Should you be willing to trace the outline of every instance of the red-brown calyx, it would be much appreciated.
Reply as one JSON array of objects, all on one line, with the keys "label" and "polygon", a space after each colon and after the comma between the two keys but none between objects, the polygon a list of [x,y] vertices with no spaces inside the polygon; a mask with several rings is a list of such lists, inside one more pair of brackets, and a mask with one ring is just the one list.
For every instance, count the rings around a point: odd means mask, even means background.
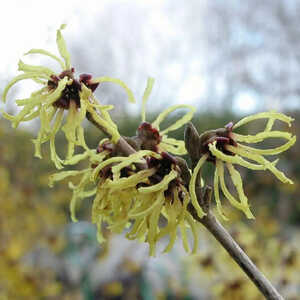
[{"label": "red-brown calyx", "polygon": [[238,146],[234,139],[234,136],[232,132],[233,124],[234,123],[230,122],[223,128],[221,128],[204,132],[200,137],[200,152],[202,155],[205,154],[209,154],[208,161],[216,162],[215,161],[215,157],[210,153],[208,145],[216,141],[216,148],[223,152],[224,154],[231,155],[236,155],[226,149],[226,145]]},{"label": "red-brown calyx", "polygon": [[144,150],[149,150],[157,152],[158,150],[158,144],[161,142],[162,138],[159,133],[159,131],[155,128],[153,128],[151,124],[147,122],[142,122],[144,123],[141,123],[137,130],[137,135],[138,137],[141,142],[141,149]]},{"label": "red-brown calyx", "polygon": [[[172,169],[178,171],[179,175],[180,173],[180,169],[175,158],[173,156],[166,152],[162,152],[161,154],[162,158],[160,159],[159,159],[152,157],[147,158],[147,164],[149,168],[156,168],[156,170],[155,174],[149,177],[149,178],[151,185],[156,184],[162,181],[164,177],[170,173]],[[183,185],[183,183],[180,177],[181,176],[178,176],[169,183],[168,188],[164,193],[166,197],[169,196],[167,195],[172,196],[172,189],[176,187],[176,186]]]},{"label": "red-brown calyx", "polygon": [[67,76],[69,80],[72,79],[72,83],[66,86],[62,92],[60,98],[56,100],[53,104],[54,106],[65,109],[68,109],[71,101],[75,102],[77,107],[80,107],[80,97],[81,85],[83,84],[94,92],[100,83],[92,83],[92,76],[88,74],[82,74],[79,76],[79,80],[75,79],[74,76],[75,69],[71,68],[70,70],[66,70],[61,73],[57,76],[55,75],[51,75],[51,79],[48,82],[48,87],[49,91],[55,90],[60,80]]},{"label": "red-brown calyx", "polygon": [[[155,168],[155,174],[149,177],[149,182],[145,183],[139,183],[136,187],[149,186],[154,185],[162,181],[165,176],[169,174],[172,170],[176,170],[178,172],[178,176],[169,183],[168,188],[164,193],[166,198],[168,196],[171,202],[173,199],[173,189],[181,185],[184,185],[182,178],[180,176],[181,170],[175,157],[166,152],[160,152],[161,158],[157,158],[150,156],[146,157],[146,163],[148,168]],[[158,152],[158,145],[161,141],[162,137],[160,135],[158,130],[149,123],[143,122],[138,128],[137,133],[137,137],[141,143],[140,150],[149,150]],[[104,151],[109,151],[108,157],[112,157],[123,154],[118,153],[115,145],[111,141],[107,140],[97,147],[96,153],[100,153]],[[116,163],[112,163],[103,168],[99,173],[102,178],[112,178],[112,168]],[[121,172],[120,177],[128,177],[137,172],[139,169],[129,166],[122,169]],[[182,202],[184,199],[184,193],[181,192],[177,194]],[[92,167],[93,168],[97,167],[96,163]]]}]

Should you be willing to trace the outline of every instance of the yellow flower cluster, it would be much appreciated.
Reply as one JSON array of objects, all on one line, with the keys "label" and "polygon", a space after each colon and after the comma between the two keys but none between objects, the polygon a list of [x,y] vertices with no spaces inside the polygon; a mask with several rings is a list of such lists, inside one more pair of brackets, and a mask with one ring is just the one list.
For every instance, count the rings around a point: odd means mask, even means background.
[{"label": "yellow flower cluster", "polygon": [[[167,153],[182,154],[186,153],[184,142],[167,137],[166,133],[178,129],[189,121],[193,116],[195,109],[188,105],[176,105],[162,112],[151,124],[146,122],[145,106],[151,92],[154,81],[151,77],[147,83],[142,102],[142,123],[138,129],[137,144],[136,152],[126,157],[116,154],[114,150],[114,144],[108,139],[101,140],[96,152],[91,151],[73,156],[72,163],[76,163],[83,159],[89,158],[90,167],[81,171],[67,171],[54,174],[50,177],[50,185],[67,177],[81,175],[80,183],[76,185],[70,182],[69,186],[73,191],[73,196],[70,205],[72,220],[76,222],[75,211],[77,201],[84,198],[95,195],[92,211],[92,222],[98,225],[98,241],[103,242],[102,228],[105,224],[112,232],[119,233],[127,231],[126,235],[127,239],[135,239],[149,243],[151,256],[155,255],[156,243],[168,234],[171,238],[164,252],[171,251],[177,237],[178,227],[181,233],[185,250],[189,252],[189,246],[187,234],[187,229],[190,228],[194,237],[193,254],[198,249],[198,240],[195,221],[187,210],[187,206],[190,200],[186,185],[182,178],[182,172],[175,158]],[[160,126],[170,113],[181,108],[189,108],[188,112],[173,124],[160,132]],[[91,182],[97,182],[97,188],[92,187]],[[168,224],[162,227],[162,218]]]},{"label": "yellow flower cluster", "polygon": [[[25,54],[40,54],[45,55],[53,59],[61,65],[62,73],[56,73],[47,67],[30,65],[26,64],[20,60],[18,65],[23,74],[17,76],[9,82],[4,91],[2,97],[5,103],[9,91],[13,85],[20,81],[30,79],[42,86],[40,89],[32,93],[29,98],[23,99],[19,99],[15,101],[18,106],[23,107],[21,111],[15,116],[2,111],[3,117],[11,121],[15,128],[22,122],[30,121],[36,118],[40,118],[40,129],[37,138],[33,140],[35,147],[35,156],[41,158],[41,145],[50,140],[51,159],[54,163],[57,169],[61,169],[73,156],[75,146],[80,146],[87,151],[88,149],[84,139],[84,131],[82,125],[87,113],[90,113],[99,125],[103,127],[112,137],[112,141],[117,142],[120,136],[107,111],[114,107],[110,105],[101,105],[93,94],[99,83],[106,82],[113,82],[125,89],[131,102],[135,101],[132,93],[125,83],[118,79],[107,77],[101,77],[93,79],[91,75],[83,74],[79,75],[79,80],[75,79],[74,74],[75,70],[71,66],[70,54],[67,49],[66,44],[61,32],[66,26],[62,25],[58,31],[56,40],[59,53],[62,59],[55,55],[43,49],[33,49]],[[68,144],[68,149],[65,161],[57,155],[55,147],[55,136],[60,129],[64,131]],[[68,112],[65,124],[62,126],[65,110],[69,111]]]},{"label": "yellow flower cluster", "polygon": [[[2,96],[5,102],[9,91],[19,81],[30,79],[41,85],[41,89],[32,93],[29,98],[16,100],[16,104],[23,108],[15,117],[3,111],[3,116],[12,122],[14,128],[19,124],[39,117],[41,126],[37,138],[33,141],[35,145],[35,156],[41,158],[41,145],[50,140],[50,147],[51,159],[57,168],[61,169],[65,165],[74,165],[83,160],[89,160],[90,167],[81,171],[66,171],[53,175],[50,179],[50,183],[71,176],[82,175],[81,180],[76,186],[70,182],[69,186],[73,191],[73,196],[70,204],[72,218],[75,222],[75,208],[77,200],[96,195],[93,207],[92,219],[100,229],[104,221],[114,232],[120,232],[132,225],[132,229],[127,234],[128,238],[146,239],[150,245],[150,254],[154,255],[156,242],[166,235],[170,233],[170,242],[165,251],[170,250],[174,244],[179,226],[183,235],[184,247],[188,250],[186,228],[191,227],[195,237],[194,252],[197,247],[197,238],[194,221],[186,209],[189,199],[189,194],[180,176],[181,171],[174,158],[170,156],[167,152],[179,155],[186,154],[184,142],[168,137],[167,133],[177,129],[192,119],[195,109],[194,107],[187,105],[175,105],[161,113],[152,124],[146,122],[146,104],[152,89],[154,80],[149,78],[142,102],[142,123],[138,130],[138,145],[135,153],[128,157],[121,156],[104,147],[106,143],[117,144],[120,134],[116,125],[111,119],[109,112],[114,106],[100,104],[93,94],[99,83],[107,81],[115,83],[124,88],[131,102],[135,101],[132,93],[128,87],[120,80],[108,77],[103,77],[92,79],[91,75],[81,74],[77,80],[74,76],[75,70],[71,66],[71,59],[61,32],[65,24],[57,32],[57,46],[61,58],[43,49],[32,49],[27,54],[40,54],[48,56],[60,64],[62,71],[57,73],[46,67],[29,65],[19,61],[19,69],[23,74],[16,76],[6,87]],[[89,149],[85,141],[82,123],[88,114],[110,136],[109,141],[104,140],[99,147],[103,146],[103,150],[99,151]],[[55,136],[61,128],[68,142],[68,151],[65,159],[61,159],[56,153],[55,142]],[[189,110],[186,114],[170,126],[160,131],[161,123],[172,113],[182,108]],[[160,219],[162,215],[169,223],[164,228],[160,228]],[[76,145],[82,147],[84,152],[80,154],[74,154]],[[147,169],[140,169],[139,164],[147,162]],[[66,122],[62,125],[65,111],[67,111]],[[99,229],[99,240],[103,239]],[[149,161],[155,165],[149,168]],[[105,172],[108,168],[110,173]]]},{"label": "yellow flower cluster", "polygon": [[[135,239],[149,243],[150,247],[150,255],[155,255],[156,243],[168,234],[171,238],[164,252],[171,251],[176,239],[178,228],[180,229],[185,250],[189,252],[189,246],[187,234],[187,229],[191,228],[194,238],[193,253],[198,249],[198,240],[195,221],[187,210],[187,206],[190,200],[189,194],[181,177],[181,170],[175,158],[166,152],[168,149],[170,153],[181,154],[186,153],[184,142],[168,138],[166,133],[182,126],[192,118],[195,109],[189,105],[175,106],[162,112],[152,124],[146,122],[145,105],[151,91],[154,80],[150,77],[143,98],[142,123],[138,130],[138,136],[140,140],[137,151],[128,157],[115,155],[113,143],[108,139],[101,140],[96,152],[87,152],[73,157],[73,163],[89,157],[90,167],[82,171],[67,171],[54,174],[50,177],[50,185],[67,177],[81,175],[79,185],[69,183],[69,187],[74,190],[70,206],[72,219],[76,222],[75,211],[77,201],[86,197],[95,195],[92,211],[92,220],[98,227],[98,241],[103,242],[102,228],[105,223],[112,232],[120,233],[127,230],[126,237],[130,239]],[[160,133],[159,126],[169,114],[179,108],[189,108],[188,112],[180,119]],[[167,224],[162,228],[161,219],[167,220]],[[91,182],[97,182],[97,188],[91,187]],[[151,138],[154,144],[146,144]],[[147,168],[140,168],[143,163]],[[145,135],[146,139],[142,140]]]},{"label": "yellow flower cluster", "polygon": [[[200,137],[200,147],[202,155],[193,173],[190,183],[191,200],[198,213],[199,217],[203,217],[205,213],[199,205],[196,198],[195,189],[195,181],[201,168],[206,161],[211,161],[215,164],[214,185],[214,194],[217,206],[217,210],[224,220],[228,219],[223,212],[219,192],[219,186],[224,194],[229,201],[231,205],[244,212],[248,218],[255,218],[250,210],[247,197],[244,193],[242,179],[239,173],[233,165],[239,165],[252,170],[270,170],[281,182],[292,184],[293,182],[285,176],[283,172],[279,171],[276,167],[278,160],[271,162],[263,156],[275,155],[287,150],[296,142],[296,136],[292,136],[292,133],[282,131],[272,130],[273,124],[277,120],[287,123],[290,127],[293,119],[281,113],[273,112],[264,112],[253,115],[244,118],[234,125],[230,123],[224,128],[219,129],[204,133]],[[268,119],[265,130],[254,135],[244,135],[233,132],[233,130],[248,123],[261,119]],[[261,149],[248,146],[240,143],[259,143],[269,138],[280,138],[288,141],[281,146],[269,149]],[[227,169],[238,194],[239,200],[236,199],[229,191],[226,185],[224,175],[224,164]]]},{"label": "yellow flower cluster", "polygon": [[[126,238],[131,239],[136,239],[150,243],[150,255],[155,255],[155,246],[160,239],[169,234],[171,238],[164,252],[171,251],[176,239],[178,226],[181,231],[184,248],[189,251],[187,232],[188,226],[192,229],[194,240],[193,252],[196,251],[198,241],[195,222],[187,210],[187,205],[189,201],[189,194],[180,177],[180,170],[174,158],[164,152],[160,154],[149,150],[141,150],[127,157],[118,156],[110,157],[108,150],[104,150],[98,154],[98,160],[93,162],[92,167],[82,171],[66,171],[55,174],[50,177],[50,184],[70,176],[82,175],[79,185],[69,184],[73,191],[73,197],[71,203],[72,220],[76,221],[75,212],[76,200],[95,194],[92,211],[92,220],[98,227],[98,238],[99,242],[105,241],[102,234],[102,228],[105,223],[111,231],[117,233],[127,231]],[[87,189],[91,179],[98,181],[96,189]],[[140,170],[137,165],[143,163],[147,161],[148,168]],[[167,221],[166,227],[161,227],[161,217]],[[103,148],[107,141],[102,141]]]},{"label": "yellow flower cluster", "polygon": [[[168,133],[181,127],[191,120],[196,109],[189,105],[175,105],[164,110],[152,123],[146,122],[146,105],[153,87],[154,79],[149,77],[142,100],[141,121],[136,137],[131,138],[130,143],[132,155],[127,156],[117,147],[121,137],[117,126],[111,118],[109,112],[114,106],[100,104],[93,94],[99,84],[106,81],[115,83],[124,88],[131,102],[136,102],[132,93],[122,80],[106,77],[92,79],[92,75],[82,74],[76,80],[65,41],[62,36],[61,31],[64,25],[57,31],[57,47],[62,59],[43,49],[32,49],[26,54],[41,54],[51,57],[59,63],[62,69],[61,73],[56,73],[45,67],[28,65],[20,61],[18,69],[24,73],[17,76],[5,87],[3,98],[4,102],[11,87],[21,80],[30,79],[42,85],[41,89],[31,94],[29,98],[16,100],[17,105],[24,107],[15,117],[3,111],[3,116],[11,121],[15,128],[22,122],[39,117],[41,125],[37,138],[33,141],[35,145],[35,156],[41,157],[41,145],[50,140],[51,159],[59,170],[65,165],[74,165],[84,160],[88,160],[89,168],[80,171],[74,170],[57,173],[50,177],[50,185],[57,181],[74,176],[81,176],[78,184],[68,183],[73,192],[70,206],[72,219],[76,221],[75,210],[78,200],[95,195],[92,212],[92,221],[98,225],[98,240],[103,242],[102,227],[107,226],[111,231],[119,233],[126,231],[127,238],[145,241],[150,244],[150,255],[155,255],[156,243],[167,235],[171,236],[165,252],[171,251],[176,239],[179,227],[185,250],[189,250],[187,228],[191,229],[194,238],[193,253],[197,250],[198,241],[195,221],[187,209],[190,201],[195,208],[199,217],[203,217],[205,213],[199,204],[195,193],[200,170],[205,162],[209,161],[215,163],[214,192],[218,212],[225,219],[220,199],[219,188],[233,206],[243,211],[248,218],[254,218],[250,210],[247,198],[244,193],[242,179],[234,165],[240,165],[255,170],[269,170],[280,180],[285,183],[293,183],[276,166],[277,160],[271,163],[263,156],[278,154],[290,148],[296,142],[296,137],[287,132],[272,130],[275,121],[280,120],[290,125],[293,119],[282,114],[273,112],[256,114],[245,118],[234,125],[230,123],[224,128],[203,133],[199,138],[199,144],[191,146],[199,151],[199,160],[192,174],[188,167],[181,164],[178,159],[169,154],[182,155],[187,154],[184,142],[168,137]],[[85,141],[82,122],[88,115],[110,138],[102,140],[96,150],[90,150]],[[254,135],[241,135],[232,131],[250,122],[265,118],[269,120],[263,131]],[[256,149],[240,143],[257,143],[269,138],[282,138],[287,140],[287,144],[271,149]],[[57,155],[55,147],[55,136],[61,128],[69,144],[66,158],[62,159]],[[188,112],[165,129],[161,129],[164,120],[179,109],[188,109]],[[224,165],[227,169],[238,194],[239,201],[228,190],[225,182]],[[83,148],[84,152],[74,155],[76,146]],[[62,126],[65,110],[68,116]]]}]

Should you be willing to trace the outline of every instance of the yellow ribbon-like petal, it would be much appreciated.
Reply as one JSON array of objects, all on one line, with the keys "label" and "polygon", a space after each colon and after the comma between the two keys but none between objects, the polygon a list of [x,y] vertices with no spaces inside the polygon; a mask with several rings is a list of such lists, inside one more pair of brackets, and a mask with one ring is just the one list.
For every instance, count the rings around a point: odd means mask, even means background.
[{"label": "yellow ribbon-like petal", "polygon": [[150,77],[147,81],[147,85],[143,95],[142,102],[141,114],[142,118],[142,122],[145,122],[146,120],[146,104],[149,97],[151,93],[155,80],[155,79]]},{"label": "yellow ribbon-like petal", "polygon": [[[270,112],[264,112],[248,116],[242,119],[233,126],[233,129],[235,129],[252,121],[256,121],[255,120],[268,118],[269,119],[276,119],[286,123],[290,126],[291,126],[291,122],[295,120],[294,119],[285,115],[281,113],[277,113],[277,112],[272,111]],[[270,127],[270,126],[271,125],[267,126]]]},{"label": "yellow ribbon-like petal", "polygon": [[193,116],[196,109],[192,106],[183,104],[181,105],[175,105],[168,108],[161,113],[159,115],[156,119],[152,124],[153,127],[159,129],[160,127],[161,122],[171,113],[181,108],[185,108],[189,109],[189,112],[187,113],[173,124],[168,127],[160,132],[162,136],[168,132],[173,131],[181,127],[192,119]]},{"label": "yellow ribbon-like petal", "polygon": [[207,159],[208,158],[208,154],[206,154],[201,157],[193,171],[189,185],[189,189],[191,200],[192,203],[197,212],[198,216],[201,218],[206,215],[206,214],[200,206],[197,199],[196,192],[196,183],[199,171]]},{"label": "yellow ribbon-like petal", "polygon": [[117,84],[122,87],[125,91],[127,93],[129,102],[134,103],[136,103],[136,101],[132,92],[128,87],[122,80],[106,76],[102,76],[104,77],[100,77],[92,79],[92,83],[93,83],[111,82]]},{"label": "yellow ribbon-like petal", "polygon": [[56,41],[59,52],[61,56],[64,60],[65,62],[63,70],[64,69],[70,69],[71,65],[70,59],[70,55],[67,49],[66,43],[62,35],[61,30],[63,30],[66,26],[64,23],[57,31]]}]

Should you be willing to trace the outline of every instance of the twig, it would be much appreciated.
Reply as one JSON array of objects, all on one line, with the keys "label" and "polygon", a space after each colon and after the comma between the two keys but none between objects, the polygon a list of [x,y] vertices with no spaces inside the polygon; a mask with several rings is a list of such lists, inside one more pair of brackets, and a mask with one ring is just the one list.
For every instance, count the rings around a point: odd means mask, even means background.
[{"label": "twig", "polygon": [[[120,137],[120,138],[117,144],[116,143],[117,148],[121,150],[121,151],[124,155],[128,156],[136,152],[134,148],[128,144],[124,138],[122,137]],[[110,134],[106,131],[106,129],[96,122],[93,117],[91,113],[87,112],[86,115],[87,120],[91,122],[94,126],[104,133],[108,138],[111,138]]]},{"label": "twig", "polygon": [[210,213],[208,215],[199,220],[216,239],[226,250],[229,254],[242,269],[247,275],[250,279],[257,287],[266,298],[272,300],[283,300],[284,298],[282,297],[271,283],[256,266],[230,235],[227,231],[215,217],[215,216]]},{"label": "twig", "polygon": [[201,223],[215,238],[226,250],[228,253],[241,268],[246,274],[249,278],[257,287],[266,298],[270,300],[281,300],[285,299],[282,297],[271,283],[256,266],[247,255],[239,246],[228,232],[216,218],[210,210],[210,206],[211,188],[207,187],[203,197],[201,194],[201,188],[196,189],[197,197],[198,195],[199,202],[206,214],[203,218],[199,218],[193,206],[191,204],[189,207],[189,211],[192,215],[194,219]]}]

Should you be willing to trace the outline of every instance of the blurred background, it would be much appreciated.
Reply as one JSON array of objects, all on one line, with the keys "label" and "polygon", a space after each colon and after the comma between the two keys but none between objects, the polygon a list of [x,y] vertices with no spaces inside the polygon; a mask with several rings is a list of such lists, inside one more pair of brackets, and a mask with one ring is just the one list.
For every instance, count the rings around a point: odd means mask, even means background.
[{"label": "blurred background", "polygon": [[[70,51],[73,65],[78,73],[89,73],[95,76],[111,76],[124,80],[133,91],[139,103],[129,104],[123,89],[108,83],[98,88],[95,95],[104,103],[114,103],[113,115],[123,135],[133,136],[140,121],[140,103],[148,76],[154,77],[156,82],[148,104],[149,120],[170,104],[188,103],[198,108],[193,121],[200,132],[209,129],[222,127],[230,121],[236,121],[247,114],[274,109],[295,117],[292,132],[300,137],[300,2],[296,0],[239,1],[235,0],[145,1],[141,0],[79,1],[21,1],[11,0],[1,5],[0,16],[1,47],[0,52],[0,94],[10,79],[16,75],[18,59],[31,48],[43,48],[56,53],[55,30],[63,23],[69,24],[63,33]],[[208,233],[199,226],[200,242],[198,254],[194,256],[184,254],[180,240],[169,254],[161,254],[149,259],[147,246],[106,232],[108,243],[100,246],[96,240],[96,229],[90,222],[91,198],[84,201],[78,213],[81,221],[77,223],[70,222],[69,203],[71,195],[66,183],[57,184],[52,190],[48,186],[48,176],[56,171],[49,160],[48,146],[44,147],[44,160],[33,158],[33,145],[30,141],[36,134],[39,123],[32,122],[13,130],[8,122],[0,118],[0,300],[13,299],[84,299],[262,299],[254,286]],[[245,189],[256,217],[256,221],[248,221],[231,207],[224,207],[231,220],[224,224],[246,252],[287,299],[300,299],[300,201],[300,157],[299,142],[292,149],[280,156],[279,168],[295,181],[293,186],[283,185],[270,174],[240,170],[244,179]],[[6,110],[12,112],[17,111],[12,99],[24,97],[36,86],[24,81],[10,92]],[[87,140],[91,147],[96,147],[101,137],[98,131],[88,126]],[[47,65],[56,69],[48,59],[25,57],[24,62]],[[255,132],[265,125],[257,121],[250,129]],[[61,135],[56,143],[64,150],[65,142]],[[172,136],[183,139],[183,130],[179,130]],[[170,116],[168,123],[181,115]],[[209,167],[206,176],[213,177]]]}]

